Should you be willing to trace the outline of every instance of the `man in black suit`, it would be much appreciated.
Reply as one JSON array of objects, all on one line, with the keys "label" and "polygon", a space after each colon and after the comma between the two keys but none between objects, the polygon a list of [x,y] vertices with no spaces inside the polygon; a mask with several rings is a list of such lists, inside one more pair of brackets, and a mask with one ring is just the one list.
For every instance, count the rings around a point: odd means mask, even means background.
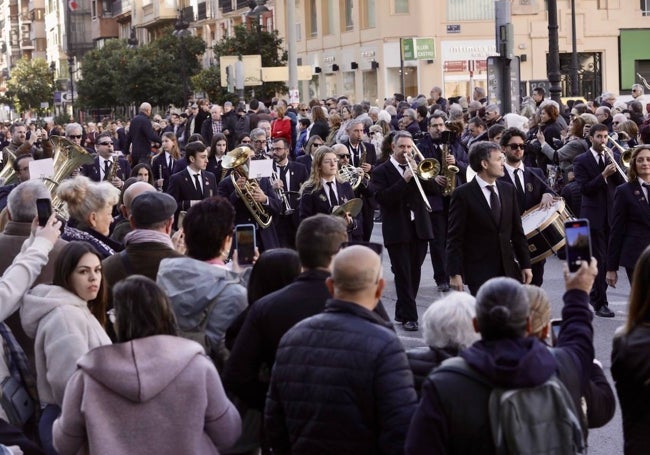
[{"label": "man in black suit", "polygon": [[[266,226],[261,225],[255,218],[240,196],[233,183],[232,174],[229,174],[219,182],[217,193],[218,195],[229,199],[236,211],[235,218],[235,224],[252,224],[256,226],[256,241],[260,252],[279,247],[279,241],[276,229],[277,218],[280,214],[281,208],[281,203],[272,187],[269,177],[248,180],[246,175],[237,175],[236,184],[244,194],[248,182],[249,189],[251,182],[257,182],[256,188],[248,193],[248,194],[254,201],[261,205],[262,209],[271,217],[271,222]],[[249,160],[257,157],[249,155]]]},{"label": "man in black suit", "polygon": [[474,296],[482,284],[490,278],[501,276],[508,276],[528,284],[532,278],[527,241],[523,231],[515,190],[512,185],[497,180],[504,175],[503,156],[498,144],[481,140],[471,146],[469,153],[469,165],[477,174],[472,181],[455,189],[451,196],[447,245],[447,261],[451,288],[458,291],[464,291],[464,282],[468,285],[470,291]]},{"label": "man in black suit", "polygon": [[281,200],[281,214],[277,217],[276,229],[281,247],[295,248],[295,237],[299,222],[300,222],[298,206],[299,202],[299,191],[302,185],[308,178],[309,174],[306,168],[300,163],[289,161],[288,157],[290,152],[287,142],[285,138],[279,137],[273,140],[272,150],[274,163],[273,166],[276,178],[272,183],[273,188],[278,196],[283,192],[285,200]]},{"label": "man in black suit", "polygon": [[206,146],[202,143],[197,141],[187,145],[185,151],[188,164],[186,169],[171,176],[169,182],[167,193],[174,197],[178,205],[178,211],[187,211],[191,206],[204,199],[216,195],[217,187],[216,178],[212,173],[205,171],[208,161],[208,152]]},{"label": "man in black suit", "polygon": [[609,139],[607,126],[602,124],[595,124],[590,128],[589,137],[592,145],[590,150],[579,155],[575,158],[573,163],[576,181],[580,186],[582,195],[581,210],[581,216],[589,220],[592,246],[592,253],[598,263],[598,274],[594,282],[590,295],[590,303],[594,307],[596,315],[603,317],[612,317],[616,315],[608,308],[607,294],[606,269],[607,251],[613,212],[613,201],[616,187],[624,182],[623,177],[617,172],[616,163],[610,162],[604,152],[606,143]]},{"label": "man in black suit", "polygon": [[149,159],[152,143],[160,145],[161,141],[159,136],[154,131],[151,122],[150,117],[152,110],[150,103],[145,102],[140,105],[138,114],[131,120],[127,136],[127,141],[126,150],[122,151],[127,156],[130,152],[131,160],[133,166],[141,162],[149,164]]},{"label": "man in black suit", "polygon": [[[96,139],[95,144],[95,148],[97,155],[94,159],[92,164],[86,164],[81,166],[81,173],[95,182],[99,182],[107,179],[115,171],[115,175],[111,182],[116,188],[121,189],[125,180],[129,178],[131,173],[131,168],[127,160],[122,157],[119,157],[113,153],[114,144],[112,136],[109,132],[102,132]],[[119,166],[114,170],[112,166]]]},{"label": "man in black suit", "polygon": [[[528,166],[524,166],[523,160],[526,137],[524,132],[516,128],[508,128],[502,133],[500,144],[506,156],[506,161],[504,165],[505,173],[498,180],[512,184],[515,188],[520,214],[539,204],[541,209],[547,209],[553,205],[553,193],[546,183],[544,174],[541,169]],[[533,276],[531,284],[541,286],[543,282],[545,259],[531,265]]]},{"label": "man in black suit", "polygon": [[[414,179],[419,177],[414,176],[411,169],[417,168],[412,156],[413,139],[407,131],[398,131],[393,138],[391,158],[374,169],[370,185],[381,208],[383,217],[382,232],[385,245],[388,251],[395,280],[397,298],[395,314],[395,321],[403,323],[404,331],[418,331],[418,317],[416,301],[421,275],[421,267],[426,255],[428,241],[433,238],[433,233],[430,216]],[[440,189],[433,180],[420,182],[424,192],[430,195],[439,193]]]},{"label": "man in black suit", "polygon": [[[364,130],[364,120],[354,119],[348,122],[347,127],[348,140],[343,143],[347,148],[351,156],[351,164],[355,167],[362,169],[364,173],[370,175],[376,162],[376,151],[374,145],[369,142],[362,141]],[[369,194],[363,182],[355,192],[357,197],[362,198],[363,204],[361,214],[361,225],[363,240],[369,242],[374,224],[374,212],[376,207],[376,203],[370,192]]]}]

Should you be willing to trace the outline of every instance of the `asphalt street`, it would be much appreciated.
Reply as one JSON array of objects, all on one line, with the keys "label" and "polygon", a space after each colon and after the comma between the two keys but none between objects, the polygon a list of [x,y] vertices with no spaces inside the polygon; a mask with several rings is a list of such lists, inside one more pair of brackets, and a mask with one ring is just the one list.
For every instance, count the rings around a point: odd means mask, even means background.
[{"label": "asphalt street", "polygon": [[[615,330],[624,323],[626,314],[627,300],[630,288],[625,273],[622,269],[619,273],[619,283],[616,289],[609,288],[608,292],[609,308],[616,313],[616,317],[610,319],[594,317],[594,341],[596,357],[601,362],[613,388],[610,370],[611,362],[611,343]],[[623,441],[620,411],[617,404],[616,416],[604,427],[591,430],[589,434],[589,455],[613,455],[623,453]],[[563,262],[556,257],[550,257],[546,262],[543,288],[547,292],[552,303],[552,318],[561,318],[562,298],[564,290],[564,281],[562,269]],[[428,253],[422,268],[422,278],[417,300],[418,313],[420,317],[431,303],[445,294],[438,293],[436,284],[433,279],[433,270]],[[384,277],[386,285],[382,300],[389,315],[393,318],[396,298],[393,275],[390,268],[390,261],[385,250],[382,258]],[[406,349],[416,346],[424,346],[420,332],[405,332],[398,323],[396,329]],[[383,243],[381,232],[381,223],[375,223],[372,238],[372,242]]]}]

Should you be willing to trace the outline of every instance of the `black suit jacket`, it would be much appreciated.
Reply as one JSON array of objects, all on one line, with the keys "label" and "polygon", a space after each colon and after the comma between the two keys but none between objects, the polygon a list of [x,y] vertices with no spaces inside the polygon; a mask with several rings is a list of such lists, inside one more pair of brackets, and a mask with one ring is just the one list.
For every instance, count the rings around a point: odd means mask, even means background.
[{"label": "black suit jacket", "polygon": [[183,171],[171,176],[169,180],[169,184],[166,192],[172,196],[177,201],[178,207],[178,211],[189,209],[193,200],[201,200],[213,196],[217,194],[217,189],[216,178],[212,173],[205,171],[201,172],[203,191],[203,198],[195,187],[193,179],[187,171]]},{"label": "black suit jacket", "polygon": [[[164,180],[163,185],[163,191],[166,192],[169,186],[169,179],[173,174],[172,169],[169,168],[169,165],[165,158],[165,154],[164,151],[161,151],[153,158],[151,166],[152,168],[154,179],[155,180],[162,178]],[[174,168],[175,164],[178,160],[173,160],[172,168]]]},{"label": "black suit jacket", "polygon": [[502,208],[500,225],[495,222],[488,203],[476,179],[455,189],[451,196],[447,245],[447,259],[449,276],[462,275],[464,282],[472,286],[479,286],[492,277],[505,275],[521,281],[520,269],[530,268],[530,260],[527,241],[524,234],[514,188],[511,184],[497,180],[496,184]]},{"label": "black suit jacket", "polygon": [[[311,187],[307,187],[303,193],[300,199],[299,209],[301,221],[309,217],[319,213],[327,214],[331,214],[332,210],[325,188],[321,188],[316,191],[312,191]],[[336,181],[337,197],[340,205],[350,200],[355,198],[354,192],[351,186],[348,182],[342,182]]]},{"label": "black suit jacket", "polygon": [[[305,166],[300,163],[289,161],[287,164],[288,168],[289,180],[289,187],[286,194],[291,206],[294,210],[293,215],[294,220],[297,226],[299,220],[299,201],[300,197],[299,192],[302,185],[309,177],[309,173],[305,167]],[[279,178],[280,176],[280,171],[275,162],[273,166]]]},{"label": "black suit jacket", "polygon": [[[86,164],[81,166],[81,173],[85,176],[96,182],[101,181],[101,174],[99,162],[99,157],[95,157],[92,164]],[[125,158],[117,157],[117,162],[114,156],[113,161],[114,161],[114,166],[116,161],[119,166],[119,169],[115,175],[123,181],[124,181],[130,177],[131,173],[131,168],[128,162]]]},{"label": "black suit jacket", "polygon": [[[258,229],[258,233],[263,244],[263,250],[280,247],[279,241],[275,227],[275,221],[279,215],[281,204],[274,190],[273,190],[268,178],[262,178],[257,180],[261,190],[265,193],[268,198],[268,203],[265,207],[269,214],[274,218],[269,227],[265,229]],[[255,220],[248,209],[235,190],[232,179],[229,175],[219,182],[217,193],[218,195],[229,199],[236,211],[235,218],[235,224],[252,224],[259,227],[258,223]]]},{"label": "black suit jacket", "polygon": [[307,170],[308,176],[311,172],[312,164],[313,160],[312,156],[308,154],[306,154],[300,156],[296,158],[295,162],[302,164]]},{"label": "black suit jacket", "polygon": [[[518,199],[519,211],[522,213],[540,203],[542,195],[545,193],[553,193],[546,183],[544,175],[541,169],[527,166],[523,170],[524,182],[524,205],[519,205],[520,199]],[[507,170],[504,167],[504,176],[499,178],[500,181],[511,184],[516,190],[516,184],[511,178]],[[539,178],[535,178],[536,174]]]},{"label": "black suit jacket", "polygon": [[[400,172],[396,169],[390,159],[375,168],[369,186],[370,190],[381,207],[382,213],[382,232],[385,246],[399,243],[410,242],[417,239],[412,238],[411,219],[411,212],[414,213],[415,232],[419,240],[433,240],[433,234],[431,219],[416,185],[414,176],[409,182],[405,181]],[[440,188],[431,180],[421,182],[426,195],[439,194]]]},{"label": "black suit jacket", "polygon": [[150,155],[152,142],[160,144],[162,139],[154,132],[150,119],[142,113],[139,113],[131,120],[127,136],[127,141],[126,150],[122,150],[124,154],[131,154],[134,163],[142,157]]},{"label": "black suit jacket", "polygon": [[594,158],[590,150],[589,150],[575,157],[573,164],[576,182],[580,185],[582,195],[581,210],[581,216],[588,219],[590,223],[590,228],[595,229],[602,230],[612,223],[612,210],[615,188],[624,182],[618,172],[611,175],[606,180],[603,178],[597,162]]},{"label": "black suit jacket", "polygon": [[607,270],[616,271],[620,265],[629,268],[634,268],[639,256],[650,243],[650,206],[645,198],[640,183],[636,180],[621,185],[616,189],[613,204],[613,219],[609,241]]}]

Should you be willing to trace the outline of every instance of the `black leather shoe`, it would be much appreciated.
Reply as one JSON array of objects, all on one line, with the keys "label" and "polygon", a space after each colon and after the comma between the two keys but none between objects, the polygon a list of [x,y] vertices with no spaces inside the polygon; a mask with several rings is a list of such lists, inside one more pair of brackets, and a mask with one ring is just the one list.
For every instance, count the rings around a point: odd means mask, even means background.
[{"label": "black leather shoe", "polygon": [[437,288],[438,292],[445,293],[450,291],[450,286],[448,283],[439,284]]},{"label": "black leather shoe", "polygon": [[406,331],[418,331],[419,327],[417,322],[415,321],[405,321],[403,325],[403,329]]},{"label": "black leather shoe", "polygon": [[609,309],[607,305],[603,305],[603,306],[596,310],[595,313],[597,316],[605,318],[611,318],[615,317],[615,313]]}]

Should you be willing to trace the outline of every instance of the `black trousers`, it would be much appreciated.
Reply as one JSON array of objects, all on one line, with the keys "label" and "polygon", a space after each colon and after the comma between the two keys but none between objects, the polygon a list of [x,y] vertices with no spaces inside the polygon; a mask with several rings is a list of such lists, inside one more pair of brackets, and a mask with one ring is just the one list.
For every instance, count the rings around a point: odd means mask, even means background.
[{"label": "black trousers", "polygon": [[[427,246],[428,241],[417,239],[407,243],[400,243],[389,245],[387,247],[392,269],[395,279],[395,286],[397,297],[395,312],[395,318],[404,322],[409,321],[418,321],[418,316],[416,304],[416,299],[421,277],[421,268],[426,256]],[[415,228],[412,226],[413,233],[412,238],[415,238]]]},{"label": "black trousers", "polygon": [[536,286],[541,287],[543,283],[544,268],[545,264],[545,259],[531,265],[532,272],[533,276],[532,279],[531,284]]},{"label": "black trousers", "polygon": [[295,249],[295,239],[297,228],[296,218],[292,215],[280,215],[276,217],[276,230],[279,242],[281,247]]},{"label": "black trousers", "polygon": [[590,293],[590,302],[596,311],[603,306],[608,305],[607,294],[606,271],[607,249],[609,233],[609,229],[590,229],[592,248],[592,255],[598,262],[598,274],[596,277]]},{"label": "black trousers", "polygon": [[434,238],[428,241],[432,267],[434,274],[433,278],[438,285],[449,283],[449,278],[446,267],[446,251],[447,229],[448,220],[446,211],[438,211],[430,213]]},{"label": "black trousers", "polygon": [[363,200],[363,204],[361,212],[359,219],[361,223],[362,235],[362,239],[367,242],[370,241],[371,236],[374,225],[374,201],[364,197]]}]

